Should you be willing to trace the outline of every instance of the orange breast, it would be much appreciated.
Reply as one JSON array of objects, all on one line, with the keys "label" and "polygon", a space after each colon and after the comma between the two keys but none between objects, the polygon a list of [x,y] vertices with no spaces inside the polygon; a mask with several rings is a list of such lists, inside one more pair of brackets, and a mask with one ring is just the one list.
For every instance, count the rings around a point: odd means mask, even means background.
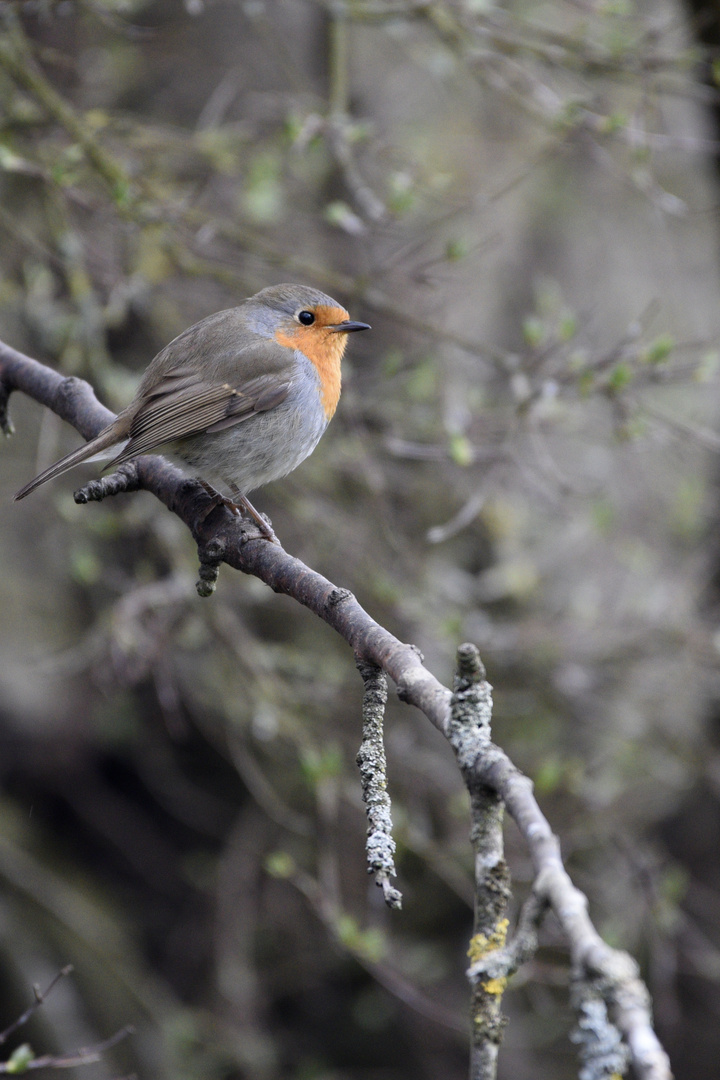
[{"label": "orange breast", "polygon": [[299,325],[290,332],[276,331],[275,338],[281,345],[300,350],[313,364],[318,372],[320,383],[322,404],[326,418],[330,420],[336,410],[341,390],[341,360],[347,344],[347,334],[334,332],[332,327],[350,318],[348,314],[343,308],[326,305],[318,305],[314,310],[316,320],[312,325],[307,327]]}]

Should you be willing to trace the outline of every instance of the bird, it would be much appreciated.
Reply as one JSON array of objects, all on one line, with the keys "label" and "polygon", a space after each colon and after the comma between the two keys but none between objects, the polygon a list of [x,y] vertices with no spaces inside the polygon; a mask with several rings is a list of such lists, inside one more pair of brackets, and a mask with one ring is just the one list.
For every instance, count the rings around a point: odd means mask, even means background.
[{"label": "bird", "polygon": [[[85,461],[111,458],[105,468],[115,468],[146,453],[168,453],[190,466],[208,493],[238,514],[244,510],[254,518],[266,538],[276,540],[274,533],[248,500],[248,493],[293,471],[315,448],[335,412],[341,391],[341,363],[349,334],[371,328],[367,323],[351,320],[347,310],[329,296],[311,286],[282,284],[265,288],[234,307],[217,312],[184,330],[157,354],[146,369],[131,403],[99,434],[43,471],[15,494],[14,500],[23,499],[39,486]],[[214,485],[225,485],[233,498],[219,494]]]}]

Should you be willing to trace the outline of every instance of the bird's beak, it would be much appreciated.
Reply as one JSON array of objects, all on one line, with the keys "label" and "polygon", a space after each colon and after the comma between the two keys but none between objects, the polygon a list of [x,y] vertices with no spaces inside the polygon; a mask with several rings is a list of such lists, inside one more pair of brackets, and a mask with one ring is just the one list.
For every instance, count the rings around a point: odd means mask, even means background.
[{"label": "bird's beak", "polygon": [[332,333],[348,333],[371,329],[370,325],[362,322],[346,320],[332,327]]}]

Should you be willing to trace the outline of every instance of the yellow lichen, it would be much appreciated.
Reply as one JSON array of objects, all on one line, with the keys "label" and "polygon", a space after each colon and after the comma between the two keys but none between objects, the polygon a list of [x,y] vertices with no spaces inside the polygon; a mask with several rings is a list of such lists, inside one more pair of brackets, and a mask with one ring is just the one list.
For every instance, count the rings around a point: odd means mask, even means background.
[{"label": "yellow lichen", "polygon": [[508,919],[502,919],[497,924],[494,931],[490,936],[480,933],[473,936],[470,942],[467,954],[472,963],[476,963],[484,956],[496,949],[501,948],[505,945],[509,923]]},{"label": "yellow lichen", "polygon": [[500,996],[503,994],[507,984],[507,977],[497,978],[491,979],[481,984],[483,990],[487,993],[493,995]]}]

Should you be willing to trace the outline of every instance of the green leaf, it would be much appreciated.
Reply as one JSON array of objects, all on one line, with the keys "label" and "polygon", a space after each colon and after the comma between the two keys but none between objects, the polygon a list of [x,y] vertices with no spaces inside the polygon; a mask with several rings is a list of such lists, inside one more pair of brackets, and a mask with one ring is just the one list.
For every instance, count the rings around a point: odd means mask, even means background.
[{"label": "green leaf", "polygon": [[467,257],[469,250],[469,246],[466,240],[458,238],[449,239],[446,245],[445,252],[446,259],[451,262],[455,262]]},{"label": "green leaf", "polygon": [[563,773],[563,768],[561,762],[556,758],[548,758],[540,764],[535,773],[533,778],[536,789],[539,793],[547,795],[552,793],[559,788],[562,781]]},{"label": "green leaf", "polygon": [[536,348],[543,344],[546,337],[546,329],[544,324],[541,319],[534,315],[530,315],[525,318],[522,325],[523,336],[527,344],[533,348]]},{"label": "green leaf", "polygon": [[353,916],[344,912],[338,915],[335,926],[337,937],[346,948],[373,963],[379,963],[387,953],[385,938],[381,931],[374,928],[366,930],[362,930]]},{"label": "green leaf", "polygon": [[276,879],[288,879],[295,873],[296,865],[291,855],[284,851],[279,850],[271,853],[266,858],[264,864],[266,872]]},{"label": "green leaf", "polygon": [[616,112],[605,116],[599,124],[598,127],[599,132],[603,134],[613,134],[626,128],[628,124],[628,119],[627,115],[621,112]]},{"label": "green leaf", "polygon": [[319,750],[315,748],[304,749],[300,757],[300,764],[305,778],[309,785],[313,787],[325,780],[335,778],[341,773],[343,761],[341,751],[337,745],[330,745]]},{"label": "green leaf", "polygon": [[102,575],[102,564],[96,553],[90,547],[77,547],[71,554],[70,558],[72,575],[75,581],[83,585],[91,585],[96,583]]},{"label": "green leaf", "polygon": [[36,1056],[28,1043],[19,1045],[12,1054],[6,1065],[5,1071],[9,1074],[18,1074],[26,1072],[29,1066]]},{"label": "green leaf", "polygon": [[246,215],[259,224],[269,224],[280,219],[284,206],[284,192],[281,173],[281,160],[278,154],[272,150],[264,150],[257,154],[251,162],[242,199]]},{"label": "green leaf", "polygon": [[625,388],[631,381],[633,377],[633,373],[629,364],[622,362],[616,365],[611,372],[608,379],[608,388],[615,392],[618,392]]},{"label": "green leaf", "polygon": [[558,329],[558,333],[561,341],[566,342],[572,339],[577,332],[577,320],[574,314],[570,313],[566,313],[561,317]]},{"label": "green leaf", "polygon": [[642,356],[643,361],[652,364],[659,364],[665,362],[675,346],[675,339],[669,334],[661,335],[652,342]]},{"label": "green leaf", "polygon": [[474,450],[472,445],[468,438],[462,434],[456,433],[450,436],[449,443],[449,451],[452,461],[459,465],[466,467],[474,462]]},{"label": "green leaf", "polygon": [[720,364],[720,354],[715,350],[709,350],[702,355],[693,375],[694,381],[702,383],[710,381],[716,378]]},{"label": "green leaf", "polygon": [[341,229],[350,235],[361,235],[366,232],[366,227],[364,222],[351,208],[348,204],[340,200],[336,200],[326,206],[324,214],[326,221],[330,224]]}]

